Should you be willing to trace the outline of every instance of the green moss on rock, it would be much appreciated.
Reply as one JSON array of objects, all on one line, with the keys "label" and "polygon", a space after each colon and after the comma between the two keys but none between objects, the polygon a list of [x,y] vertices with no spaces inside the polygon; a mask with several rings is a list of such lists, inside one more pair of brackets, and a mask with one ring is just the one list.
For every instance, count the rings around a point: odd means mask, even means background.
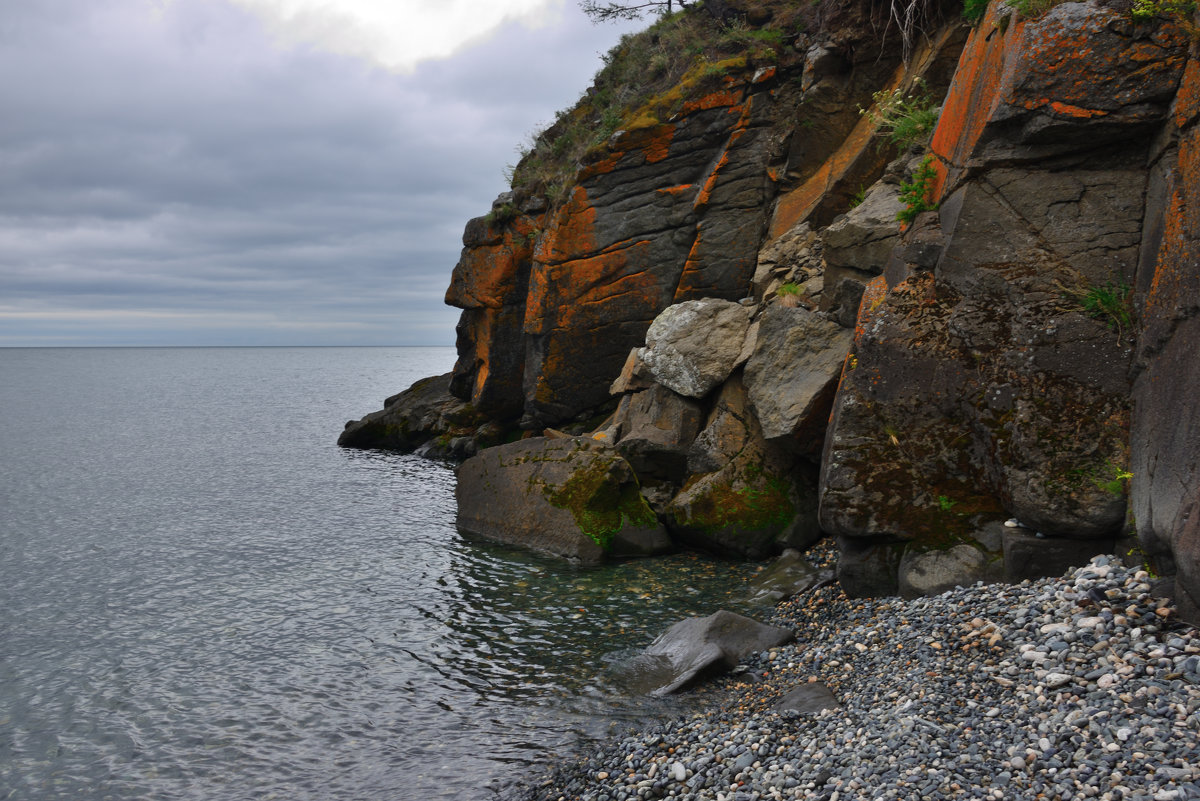
[{"label": "green moss on rock", "polygon": [[653,512],[641,494],[635,479],[623,481],[614,473],[615,461],[596,461],[592,465],[577,471],[559,488],[547,486],[542,489],[551,505],[570,511],[579,529],[606,551],[611,549],[613,538],[627,525],[653,527],[657,521]]}]

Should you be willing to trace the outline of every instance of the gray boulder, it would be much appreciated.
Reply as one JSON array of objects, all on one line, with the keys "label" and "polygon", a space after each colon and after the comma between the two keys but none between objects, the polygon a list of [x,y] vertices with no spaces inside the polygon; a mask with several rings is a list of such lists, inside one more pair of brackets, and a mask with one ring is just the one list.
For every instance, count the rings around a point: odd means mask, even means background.
[{"label": "gray boulder", "polygon": [[687,470],[688,450],[700,430],[704,419],[702,410],[696,402],[684,397],[656,383],[650,389],[626,395],[622,400],[613,420],[619,434],[617,449],[633,467],[638,476],[681,482]]},{"label": "gray boulder", "polygon": [[958,586],[969,586],[978,581],[986,579],[988,563],[985,554],[979,549],[967,544],[959,544],[945,550],[922,551],[910,548],[906,550],[901,560],[898,573],[899,592],[902,597],[911,598],[936,595]]},{"label": "gray boulder", "polygon": [[681,541],[718,554],[740,558],[763,558],[788,547],[804,548],[821,536],[816,521],[815,487],[805,467],[781,446],[765,441],[754,415],[748,411],[745,390],[737,375],[722,387],[708,422],[689,452],[688,467],[694,474],[667,507],[665,520],[673,535]]},{"label": "gray boulder", "polygon": [[586,438],[561,438],[534,438],[487,449],[460,465],[456,493],[458,505],[457,524],[461,531],[498,542],[523,547],[588,564],[598,563],[609,556],[641,556],[669,550],[671,540],[643,498],[633,468],[612,448]]},{"label": "gray boulder", "polygon": [[835,283],[849,271],[851,275],[867,273],[867,278],[881,273],[899,239],[900,225],[896,216],[906,207],[899,197],[899,187],[893,184],[880,182],[872,186],[862,202],[828,227],[822,235],[828,279]]},{"label": "gray boulder", "polygon": [[626,666],[625,683],[637,691],[653,695],[664,695],[678,692],[706,679],[727,672],[749,655],[787,643],[794,639],[794,633],[789,629],[762,624],[741,615],[723,610],[704,618],[689,618],[673,625],[656,639]]},{"label": "gray boulder", "polygon": [[667,308],[655,318],[646,335],[646,346],[638,351],[638,356],[658,382],[682,395],[698,399],[704,397],[729,377],[742,350],[753,310],[740,304],[714,298],[676,304]]},{"label": "gray boulder", "polygon": [[802,308],[789,308],[773,303],[760,318],[757,343],[745,368],[744,379],[749,401],[767,439],[790,438],[802,454],[819,455],[825,436],[825,430],[842,367],[852,343],[853,332]]}]

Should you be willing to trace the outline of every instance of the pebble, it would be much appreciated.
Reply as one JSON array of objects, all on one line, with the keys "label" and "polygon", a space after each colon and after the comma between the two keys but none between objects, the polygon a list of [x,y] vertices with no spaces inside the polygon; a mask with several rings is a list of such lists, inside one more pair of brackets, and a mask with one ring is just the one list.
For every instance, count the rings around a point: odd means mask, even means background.
[{"label": "pebble", "polygon": [[[843,801],[894,801],[911,798],[1171,800],[1200,797],[1200,636],[1150,593],[1148,574],[1123,567],[1117,557],[1100,557],[1061,578],[959,588],[929,599],[847,599],[835,584],[783,603],[764,621],[794,628],[797,642],[743,660],[747,674],[723,678],[692,692],[700,711],[615,735],[500,796],[507,801],[638,801],[661,798],[683,801],[783,801],[813,798]],[[842,706],[813,715],[773,711],[773,703],[798,684],[821,680]],[[822,545],[806,556],[826,568],[837,553]]]}]

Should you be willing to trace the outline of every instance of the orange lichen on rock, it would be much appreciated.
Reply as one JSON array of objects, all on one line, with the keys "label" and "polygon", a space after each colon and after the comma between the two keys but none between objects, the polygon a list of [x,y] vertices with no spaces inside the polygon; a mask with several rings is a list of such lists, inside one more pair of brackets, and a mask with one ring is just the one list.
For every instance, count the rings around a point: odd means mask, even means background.
[{"label": "orange lichen on rock", "polygon": [[865,114],[839,148],[802,184],[779,198],[769,230],[769,238],[774,240],[811,215],[818,207],[830,191],[872,147],[876,127]]},{"label": "orange lichen on rock", "polygon": [[1130,33],[1120,14],[1108,8],[1082,8],[1073,4],[1058,6],[1041,19],[1022,21],[1007,5],[992,3],[983,21],[974,29],[962,54],[949,93],[945,99],[932,142],[932,150],[949,168],[934,185],[935,197],[940,201],[955,187],[989,123],[1009,125],[1022,115],[1041,114],[1053,120],[1086,122],[1097,117],[1116,117],[1128,123],[1154,119],[1157,114],[1154,104],[1173,91],[1186,54],[1186,37],[1173,22],[1156,26],[1150,34]]},{"label": "orange lichen on rock", "polygon": [[1200,111],[1200,59],[1193,58],[1189,60],[1182,77],[1175,99],[1174,120],[1177,127],[1182,128],[1194,120]]},{"label": "orange lichen on rock", "polygon": [[576,185],[572,196],[557,212],[552,223],[540,242],[536,255],[539,261],[556,263],[591,254],[597,249],[594,232],[596,211],[589,201],[587,190],[581,185]]},{"label": "orange lichen on rock", "polygon": [[1014,15],[1009,7],[1000,3],[991,3],[984,19],[972,32],[962,53],[948,93],[943,103],[930,147],[939,162],[932,196],[938,203],[944,198],[946,189],[969,156],[996,107],[1008,53],[1016,47],[1026,22],[1020,20],[1011,23],[1004,32],[998,27],[1001,15]]},{"label": "orange lichen on rock", "polygon": [[1163,235],[1149,290],[1145,302],[1145,314],[1147,318],[1169,320],[1180,308],[1200,302],[1200,288],[1196,284],[1195,273],[1200,261],[1200,128],[1193,127],[1181,136],[1176,173],[1172,178],[1174,183],[1165,214]]},{"label": "orange lichen on rock", "polygon": [[459,262],[455,267],[452,280],[445,297],[445,304],[461,308],[499,308],[505,301],[505,295],[511,291],[513,280],[522,263],[528,261],[532,255],[537,220],[522,215],[504,230],[497,244],[469,247],[465,249]]},{"label": "orange lichen on rock", "polygon": [[744,93],[739,89],[728,88],[724,90],[708,94],[695,100],[683,103],[682,113],[686,115],[705,110],[724,107],[739,106],[743,99]]},{"label": "orange lichen on rock", "polygon": [[866,284],[859,307],[855,331],[855,342],[859,341],[864,335],[867,327],[874,315],[885,300],[888,289],[886,279],[882,274],[874,278]]}]

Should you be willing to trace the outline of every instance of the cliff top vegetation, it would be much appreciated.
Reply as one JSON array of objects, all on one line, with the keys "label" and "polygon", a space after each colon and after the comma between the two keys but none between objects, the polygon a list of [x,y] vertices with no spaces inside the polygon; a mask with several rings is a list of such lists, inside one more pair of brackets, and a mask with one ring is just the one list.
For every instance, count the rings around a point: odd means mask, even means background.
[{"label": "cliff top vegetation", "polygon": [[552,206],[562,199],[578,168],[599,157],[614,133],[671,122],[681,113],[686,103],[766,67],[792,68],[798,77],[809,45],[848,19],[876,25],[883,31],[893,30],[906,47],[916,27],[924,27],[939,11],[939,0],[912,0],[891,5],[873,0],[816,0],[812,2],[788,2],[784,0],[747,0],[732,2],[694,2],[676,11],[661,14],[646,30],[626,36],[602,58],[604,64],[574,107],[561,110],[549,127],[532,135],[520,149],[520,159],[507,173],[519,205],[529,198],[544,197]]}]

